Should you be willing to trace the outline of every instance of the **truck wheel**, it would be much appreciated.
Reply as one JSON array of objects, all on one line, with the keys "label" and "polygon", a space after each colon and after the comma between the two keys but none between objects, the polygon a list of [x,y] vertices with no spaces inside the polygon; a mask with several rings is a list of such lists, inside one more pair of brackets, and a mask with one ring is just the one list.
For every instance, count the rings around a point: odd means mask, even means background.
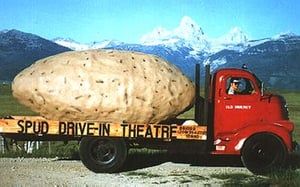
[{"label": "truck wheel", "polygon": [[246,168],[255,174],[265,175],[284,166],[287,155],[287,149],[286,147],[280,138],[272,134],[266,133],[261,133],[263,134],[258,134],[251,137],[246,141],[243,148],[241,152],[241,158],[243,163]]},{"label": "truck wheel", "polygon": [[105,172],[110,173],[119,171],[123,165],[127,157],[127,147],[126,143],[123,139],[111,138],[103,138],[87,137],[83,137],[80,143],[79,152],[82,163],[90,170],[97,173],[101,173]]}]

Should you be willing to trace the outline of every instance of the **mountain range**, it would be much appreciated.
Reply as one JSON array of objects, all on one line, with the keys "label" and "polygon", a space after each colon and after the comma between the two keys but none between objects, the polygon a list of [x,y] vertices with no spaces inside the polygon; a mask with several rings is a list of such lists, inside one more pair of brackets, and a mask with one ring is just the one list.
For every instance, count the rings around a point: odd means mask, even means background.
[{"label": "mountain range", "polygon": [[18,72],[38,59],[65,51],[74,50],[100,49],[116,49],[123,50],[138,51],[156,55],[172,63],[182,70],[189,78],[194,79],[194,67],[197,62],[203,67],[209,63],[213,71],[220,68],[226,68],[230,67],[241,68],[243,64],[247,65],[248,69],[257,75],[264,82],[266,86],[272,89],[300,90],[300,37],[292,33],[281,34],[269,38],[257,39],[256,40],[250,39],[244,31],[238,27],[234,28],[225,35],[218,38],[210,38],[198,24],[186,15],[182,19],[178,27],[172,30],[168,30],[162,27],[159,27],[141,37],[140,43],[135,44],[131,44],[113,40],[109,40],[98,42],[94,41],[87,44],[82,44],[69,38],[56,38],[52,40],[48,40],[32,34],[14,30],[0,31],[0,80],[5,81],[11,81]]}]

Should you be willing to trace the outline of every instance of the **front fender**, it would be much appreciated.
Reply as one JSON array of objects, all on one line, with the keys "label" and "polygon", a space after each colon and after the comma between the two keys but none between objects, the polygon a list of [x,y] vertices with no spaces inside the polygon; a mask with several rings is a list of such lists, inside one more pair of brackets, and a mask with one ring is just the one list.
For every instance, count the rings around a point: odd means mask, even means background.
[{"label": "front fender", "polygon": [[216,135],[214,143],[215,147],[216,150],[211,153],[214,154],[230,154],[239,155],[244,144],[244,143],[247,139],[255,134],[262,133],[270,133],[275,135],[279,137],[283,142],[286,146],[287,150],[290,152],[292,149],[292,140],[291,133],[293,129],[294,128],[285,128],[285,126],[280,123],[262,123],[258,124],[254,124],[245,126],[242,128],[232,132],[222,133]]}]

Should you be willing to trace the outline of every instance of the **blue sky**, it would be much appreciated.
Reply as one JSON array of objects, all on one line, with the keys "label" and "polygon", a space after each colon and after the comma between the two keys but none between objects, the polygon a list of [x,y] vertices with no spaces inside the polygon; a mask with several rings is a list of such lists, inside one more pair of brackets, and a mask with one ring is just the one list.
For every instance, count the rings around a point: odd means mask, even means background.
[{"label": "blue sky", "polygon": [[231,28],[238,26],[243,30],[253,39],[258,39],[266,37],[271,37],[277,34],[287,32],[292,32],[298,35],[300,34],[300,26],[299,22],[300,14],[300,1],[296,0],[191,0],[0,0],[0,30],[7,29],[15,29],[35,34],[48,39],[52,39],[56,37],[69,37],[79,42],[86,43],[94,41],[101,41],[107,39],[115,39],[125,42],[138,43],[141,36],[152,31],[156,27],[163,27],[169,30],[176,28],[179,24],[182,16],[189,16],[201,26],[205,34],[212,38],[221,36],[229,32]]}]

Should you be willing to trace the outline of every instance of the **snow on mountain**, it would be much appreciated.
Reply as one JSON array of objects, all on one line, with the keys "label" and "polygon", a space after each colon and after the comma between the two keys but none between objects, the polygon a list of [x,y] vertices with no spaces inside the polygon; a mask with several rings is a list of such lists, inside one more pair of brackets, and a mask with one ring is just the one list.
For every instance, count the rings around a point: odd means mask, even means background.
[{"label": "snow on mountain", "polygon": [[177,36],[182,39],[187,43],[190,45],[187,45],[195,49],[204,50],[208,47],[207,37],[204,33],[201,27],[193,20],[190,17],[184,16],[181,21],[179,27],[175,28],[174,31],[174,35]]},{"label": "snow on mountain", "polygon": [[70,38],[59,38],[61,37],[51,40],[54,42],[62,46],[67,47],[73,50],[78,51],[92,49],[99,49],[113,46],[122,44],[123,43],[118,41],[112,40],[105,40],[100,42],[96,42],[96,41],[90,43],[84,44],[78,42]]},{"label": "snow on mountain", "polygon": [[89,43],[89,49],[98,49],[111,47],[123,44],[124,43],[116,40],[103,40],[105,41],[98,42],[94,41],[94,42]]},{"label": "snow on mountain", "polygon": [[[232,28],[229,32],[218,38],[209,38],[204,32],[200,25],[191,18],[185,15],[181,20],[179,25],[175,28],[171,30],[161,27],[154,28],[150,33],[143,35],[140,39],[140,44],[146,46],[155,46],[159,45],[170,48],[175,51],[183,47],[190,49],[189,55],[186,57],[191,58],[199,59],[199,55],[204,56],[208,56],[219,52],[223,50],[231,50],[235,51],[242,52],[248,48],[254,46],[259,45],[271,40],[277,40],[284,36],[291,35],[291,33],[287,33],[278,35],[271,38],[268,38],[256,40],[251,40],[249,37],[241,28],[237,27]],[[80,50],[95,49],[106,48],[110,48],[117,45],[121,45],[125,43],[113,40],[106,40],[98,42],[96,41],[89,43],[82,44],[73,40],[69,38],[66,39],[62,38],[56,38],[51,40],[58,44],[69,48],[76,51]]]},{"label": "snow on mountain", "polygon": [[207,37],[204,33],[201,27],[193,20],[189,17],[188,16],[184,16],[181,21],[178,27],[173,30],[170,31],[162,27],[155,28],[152,32],[149,33],[142,36],[140,40],[141,44],[146,45],[165,45],[174,49],[175,49],[179,46],[182,47],[189,47],[194,49],[198,51],[202,50],[206,50],[209,46],[207,41]]},{"label": "snow on mountain", "polygon": [[248,44],[249,38],[245,32],[240,28],[239,27],[235,27],[232,29],[226,34],[218,38],[214,39],[209,39],[209,42],[211,46],[209,53],[215,53],[222,50],[226,49],[231,50],[240,51],[240,52],[247,48]]},{"label": "snow on mountain", "polygon": [[[238,51],[242,51],[249,46],[255,45],[258,41],[255,43],[251,43],[248,36],[241,28],[237,27],[233,28],[226,34],[218,38],[209,38],[204,32],[200,25],[191,18],[185,15],[181,20],[179,25],[175,29],[171,30],[161,27],[154,28],[150,33],[143,35],[140,39],[140,44],[147,46],[153,46],[160,45],[171,48],[174,51],[182,47],[186,47],[191,49],[189,56],[193,58],[198,59],[198,54],[204,55],[216,53],[225,49]],[[106,48],[122,44],[121,42],[108,40],[103,41],[99,42],[93,42],[85,44],[82,44],[71,39],[56,38],[52,40],[57,44],[76,50],[80,50],[93,49]]]},{"label": "snow on mountain", "polygon": [[247,47],[249,39],[248,35],[244,32],[241,28],[237,27],[232,28],[228,33],[218,38],[210,38],[206,35],[201,27],[194,20],[187,16],[184,16],[181,21],[178,27],[172,30],[168,30],[162,27],[156,28],[151,32],[142,36],[140,40],[141,44],[146,45],[164,45],[171,48],[176,50],[177,47],[188,47],[192,49],[190,55],[198,58],[194,55],[200,52],[203,54],[207,53],[210,54],[218,52],[225,49],[240,51],[242,51]]},{"label": "snow on mountain", "polygon": [[142,36],[140,40],[142,45],[147,45],[151,46],[158,45],[168,45],[173,44],[179,41],[179,38],[172,38],[172,32],[167,30],[167,29],[160,27],[156,27],[152,32]]},{"label": "snow on mountain", "polygon": [[224,42],[231,44],[244,44],[248,41],[248,37],[246,33],[240,28],[238,27],[233,28],[228,34],[227,34],[223,36],[221,40]]},{"label": "snow on mountain", "polygon": [[52,41],[62,46],[64,46],[76,51],[82,50],[86,50],[89,49],[89,45],[85,44],[80,44],[82,43],[77,42],[70,38],[63,38],[59,37],[52,40]]},{"label": "snow on mountain", "polygon": [[[226,58],[221,58],[217,57],[211,58],[208,57],[223,50],[231,50],[241,52],[248,48],[248,47],[259,43],[263,41],[251,41],[248,36],[241,28],[237,27],[232,28],[228,33],[218,38],[209,38],[204,32],[200,25],[191,18],[187,16],[184,16],[177,27],[171,30],[161,27],[154,28],[150,33],[146,34],[141,37],[140,42],[142,46],[163,46],[170,49],[174,51],[182,50],[182,48],[188,48],[189,51],[185,58],[192,58],[199,62],[212,64],[213,68],[227,63]],[[66,46],[74,50],[96,49],[103,48],[112,48],[115,46],[123,44],[116,41],[110,41],[108,40],[100,42],[93,42],[89,44],[81,44],[70,39],[54,40],[57,43],[61,45]]]}]

